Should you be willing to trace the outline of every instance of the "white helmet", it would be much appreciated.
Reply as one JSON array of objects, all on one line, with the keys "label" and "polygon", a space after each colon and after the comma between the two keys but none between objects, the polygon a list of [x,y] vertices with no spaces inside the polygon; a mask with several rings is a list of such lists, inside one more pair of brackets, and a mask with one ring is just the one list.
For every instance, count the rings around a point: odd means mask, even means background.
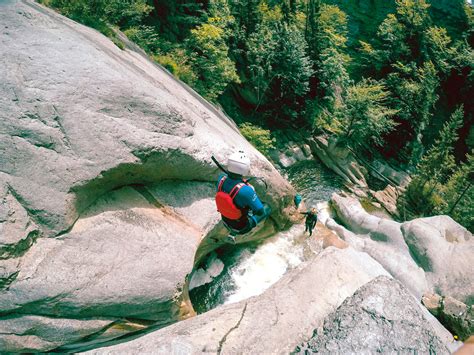
[{"label": "white helmet", "polygon": [[227,164],[227,168],[229,172],[240,175],[248,175],[250,168],[250,160],[244,152],[240,150],[240,151],[234,153],[229,156]]}]

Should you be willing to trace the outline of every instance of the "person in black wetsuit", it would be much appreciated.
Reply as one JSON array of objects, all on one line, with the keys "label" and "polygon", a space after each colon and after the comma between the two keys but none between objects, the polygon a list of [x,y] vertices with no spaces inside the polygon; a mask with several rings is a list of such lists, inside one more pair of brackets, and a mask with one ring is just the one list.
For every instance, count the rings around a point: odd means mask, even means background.
[{"label": "person in black wetsuit", "polygon": [[310,211],[304,212],[303,212],[300,214],[306,215],[305,226],[305,232],[309,232],[309,235],[312,236],[312,234],[313,230],[316,225],[317,221],[317,212],[316,208],[313,207]]}]

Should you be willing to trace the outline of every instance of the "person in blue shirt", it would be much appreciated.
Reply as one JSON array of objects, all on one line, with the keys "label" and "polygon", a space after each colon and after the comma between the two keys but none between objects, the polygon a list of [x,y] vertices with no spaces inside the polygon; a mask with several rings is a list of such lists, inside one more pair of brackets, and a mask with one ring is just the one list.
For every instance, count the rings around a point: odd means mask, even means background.
[{"label": "person in blue shirt", "polygon": [[263,204],[257,195],[252,185],[246,182],[243,176],[248,175],[250,167],[250,160],[242,150],[229,156],[227,164],[227,168],[228,174],[222,174],[218,176],[217,187],[216,202],[218,210],[221,214],[224,224],[230,233],[229,238],[230,242],[235,243],[235,237],[250,232],[260,222],[270,215],[271,210],[269,206]]},{"label": "person in blue shirt", "polygon": [[302,198],[301,195],[297,194],[296,194],[294,198],[294,203],[296,207],[296,209],[298,209],[301,202],[302,202]]}]

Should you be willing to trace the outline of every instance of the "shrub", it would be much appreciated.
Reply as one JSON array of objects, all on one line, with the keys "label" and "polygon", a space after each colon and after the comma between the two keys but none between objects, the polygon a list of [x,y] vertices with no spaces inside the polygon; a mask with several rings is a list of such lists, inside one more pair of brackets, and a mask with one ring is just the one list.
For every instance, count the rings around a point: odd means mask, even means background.
[{"label": "shrub", "polygon": [[192,68],[188,63],[189,62],[189,58],[184,50],[179,48],[174,48],[171,52],[167,54],[161,55],[160,54],[152,56],[153,60],[160,64],[176,77],[192,87],[196,84],[197,77]]},{"label": "shrub", "polygon": [[269,150],[275,148],[274,143],[275,143],[275,139],[271,137],[270,131],[262,128],[262,127],[248,123],[244,123],[239,126],[240,131],[245,138],[261,152],[264,154],[268,154]]}]

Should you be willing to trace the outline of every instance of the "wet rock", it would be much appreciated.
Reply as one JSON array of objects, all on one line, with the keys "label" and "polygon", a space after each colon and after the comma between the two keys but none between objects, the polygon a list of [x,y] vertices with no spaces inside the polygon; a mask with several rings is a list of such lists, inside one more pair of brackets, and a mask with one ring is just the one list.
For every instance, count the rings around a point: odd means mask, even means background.
[{"label": "wet rock", "polygon": [[399,282],[381,275],[363,286],[350,297],[334,312],[325,320],[322,329],[318,329],[310,340],[296,348],[295,353],[317,352],[322,353],[339,353],[343,354],[356,353],[426,353],[449,354],[450,352],[437,335],[424,315],[419,304]]},{"label": "wet rock", "polygon": [[181,351],[188,353],[201,352],[224,353],[287,353],[309,336],[314,329],[322,325],[325,317],[361,286],[380,275],[388,275],[381,266],[366,254],[355,251],[351,248],[341,249],[327,248],[321,254],[287,274],[263,294],[238,303],[225,305],[195,317],[159,330],[128,342],[90,351],[89,353],[102,354],[144,352],[165,352],[169,353]]}]

